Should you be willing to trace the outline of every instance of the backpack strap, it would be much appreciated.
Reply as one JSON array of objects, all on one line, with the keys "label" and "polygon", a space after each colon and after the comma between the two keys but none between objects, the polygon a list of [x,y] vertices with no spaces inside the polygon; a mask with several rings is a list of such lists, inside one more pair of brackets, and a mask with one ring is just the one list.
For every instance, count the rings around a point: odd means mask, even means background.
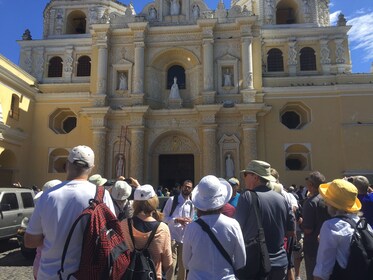
[{"label": "backpack strap", "polygon": [[171,217],[175,210],[178,204],[179,195],[175,195],[172,202],[171,210],[169,214],[169,217]]},{"label": "backpack strap", "polygon": [[[103,203],[104,194],[105,192],[105,188],[102,186],[97,186],[96,189],[96,193],[94,199],[97,203]],[[88,203],[91,205],[91,202]]]},{"label": "backpack strap", "polygon": [[203,231],[205,231],[209,236],[215,245],[222,255],[226,260],[232,267],[234,269],[232,261],[229,255],[217,238],[214,234],[211,229],[206,222],[200,218],[196,220],[196,223],[200,225]]},{"label": "backpack strap", "polygon": [[367,229],[367,222],[365,218],[363,217],[359,218],[359,220],[360,221],[356,222],[351,218],[346,215],[338,215],[331,218],[339,218],[350,224],[351,226],[354,230],[358,229],[363,230]]},{"label": "backpack strap", "polygon": [[[75,221],[71,227],[71,228],[66,239],[61,259],[61,266],[59,270],[58,271],[59,278],[62,280],[62,274],[64,271],[64,263],[69,245],[73,234],[77,225],[82,219],[83,217],[88,216],[90,215],[88,214],[81,214]],[[94,198],[89,200],[89,205],[88,207],[94,208],[97,204],[102,203],[103,203],[103,199],[105,190],[103,186],[97,186],[96,188],[96,192]],[[90,220],[86,221],[89,222],[89,221]]]},{"label": "backpack strap", "polygon": [[251,197],[252,201],[251,205],[256,217],[258,228],[258,230],[263,230],[262,224],[261,213],[259,210],[259,203],[258,194],[254,191],[249,190]]},{"label": "backpack strap", "polygon": [[[158,222],[156,226],[153,229],[148,239],[146,245],[140,250],[149,249],[148,248],[155,235],[158,228],[160,224],[160,222]],[[129,232],[131,239],[131,240],[133,244],[135,249],[139,250],[141,249],[137,249],[135,244],[135,240],[133,234],[132,225],[133,227],[133,222],[132,218],[129,218],[127,219]]]},{"label": "backpack strap", "polygon": [[83,217],[88,216],[90,215],[88,214],[82,214],[77,218],[71,227],[71,228],[67,237],[65,243],[61,259],[61,266],[59,270],[58,269],[58,273],[60,280],[62,280],[62,274],[64,271],[64,263],[69,245],[73,234],[77,225],[82,219]]}]

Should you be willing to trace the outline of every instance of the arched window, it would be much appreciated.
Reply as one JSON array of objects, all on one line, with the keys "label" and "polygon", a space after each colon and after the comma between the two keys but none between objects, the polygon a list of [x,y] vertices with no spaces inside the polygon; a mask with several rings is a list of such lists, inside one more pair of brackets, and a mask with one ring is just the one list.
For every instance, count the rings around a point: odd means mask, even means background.
[{"label": "arched window", "polygon": [[276,48],[269,50],[267,54],[267,66],[268,72],[277,72],[284,71],[283,56],[282,51]]},{"label": "arched window", "polygon": [[300,52],[300,70],[303,71],[312,71],[316,70],[316,58],[314,49],[313,49],[309,47],[304,47],[306,48],[302,48]]},{"label": "arched window", "polygon": [[77,72],[77,76],[81,77],[84,76],[90,76],[91,70],[91,60],[89,56],[82,56],[78,59]]},{"label": "arched window", "polygon": [[73,11],[68,15],[67,20],[66,33],[69,34],[85,34],[86,32],[86,15],[81,11]]},{"label": "arched window", "polygon": [[9,116],[13,118],[14,119],[18,120],[19,118],[19,105],[20,99],[18,95],[14,94],[12,94],[11,105],[10,111],[9,112]]},{"label": "arched window", "polygon": [[297,1],[282,0],[280,1],[279,1],[276,7],[276,24],[294,24],[298,22],[296,12],[296,10],[298,10],[296,3],[295,2]]},{"label": "arched window", "polygon": [[285,153],[285,164],[287,169],[295,171],[308,170],[310,169],[310,149],[306,146],[309,144],[293,144],[286,148]]},{"label": "arched window", "polygon": [[48,69],[48,77],[62,77],[63,63],[62,58],[58,57],[53,57],[49,60]]},{"label": "arched window", "polygon": [[174,82],[174,77],[178,78],[177,79],[177,82],[179,89],[185,89],[186,87],[185,70],[182,66],[178,65],[174,65],[168,69],[167,76],[167,89],[170,89],[172,85]]}]

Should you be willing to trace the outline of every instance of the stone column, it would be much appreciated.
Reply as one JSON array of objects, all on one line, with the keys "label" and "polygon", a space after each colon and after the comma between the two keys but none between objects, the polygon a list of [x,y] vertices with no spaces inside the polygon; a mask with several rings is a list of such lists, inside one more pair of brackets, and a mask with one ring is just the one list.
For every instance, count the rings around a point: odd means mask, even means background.
[{"label": "stone column", "polygon": [[216,153],[217,155],[216,148],[216,125],[207,125],[202,128],[203,140],[203,174],[207,175],[208,174],[216,174],[216,168],[217,160]]},{"label": "stone column", "polygon": [[97,76],[97,93],[100,94],[104,95],[106,91],[107,75],[107,70],[108,54],[107,45],[105,44],[101,44],[99,45],[98,46],[98,55]]},{"label": "stone column", "polygon": [[134,127],[130,127],[131,135],[131,141],[130,158],[125,159],[128,160],[126,161],[130,160],[129,169],[130,169],[129,176],[138,179],[139,183],[144,181],[144,127],[142,126],[136,126]]},{"label": "stone column", "polygon": [[345,61],[346,63],[345,54],[344,39],[336,39],[334,40],[335,44],[335,52],[337,69],[338,73],[343,73],[345,70]]},{"label": "stone column", "polygon": [[296,47],[296,42],[297,41],[293,40],[287,43],[289,48],[288,51],[288,61],[289,75],[291,76],[295,76],[297,72],[297,57],[298,53]]},{"label": "stone column", "polygon": [[55,19],[56,15],[56,11],[55,9],[51,9],[48,16],[50,17],[47,19],[49,23],[48,28],[48,33],[45,35],[53,35]]},{"label": "stone column", "polygon": [[243,158],[244,162],[243,163],[245,167],[251,160],[257,159],[258,155],[257,154],[257,124],[244,124],[242,125],[243,139],[242,143],[243,145]]},{"label": "stone column", "polygon": [[110,107],[85,107],[81,109],[80,113],[83,117],[87,117],[91,122],[92,138],[92,144],[91,148],[92,148],[95,154],[95,172],[105,176],[106,158],[106,137],[107,133],[106,120],[106,116]]},{"label": "stone column", "polygon": [[204,91],[209,91],[213,90],[213,40],[211,39],[203,39],[203,62],[204,70],[203,68],[204,78]]},{"label": "stone column", "polygon": [[73,54],[74,48],[72,47],[67,47],[65,50],[64,60],[63,65],[63,74],[64,80],[66,83],[70,83],[72,79],[73,73],[73,65],[74,61]]},{"label": "stone column", "polygon": [[245,37],[241,39],[242,64],[242,68],[243,82],[244,80],[243,87],[245,89],[253,89],[253,77],[252,50],[252,38],[250,37]]},{"label": "stone column", "polygon": [[144,91],[144,85],[143,87],[144,81],[144,48],[145,44],[142,42],[136,42],[135,45],[135,55],[134,76],[134,93],[143,93]]},{"label": "stone column", "polygon": [[330,55],[330,51],[328,46],[328,42],[330,42],[326,39],[321,39],[320,42],[320,48],[321,64],[323,72],[323,74],[328,75],[330,74],[331,62]]},{"label": "stone column", "polygon": [[[92,128],[93,132],[93,146],[92,148],[95,154],[95,161],[96,173],[101,174],[103,177],[105,174],[105,165],[106,145],[106,128],[102,127],[94,127]],[[92,121],[95,122],[95,120]]]}]

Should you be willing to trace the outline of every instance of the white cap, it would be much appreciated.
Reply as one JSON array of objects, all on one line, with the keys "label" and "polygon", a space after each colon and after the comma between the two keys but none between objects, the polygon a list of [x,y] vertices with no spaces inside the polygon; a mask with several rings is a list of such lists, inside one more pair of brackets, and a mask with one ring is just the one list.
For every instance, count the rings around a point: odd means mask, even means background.
[{"label": "white cap", "polygon": [[43,186],[42,191],[38,192],[34,197],[34,201],[36,202],[41,196],[43,193],[44,192],[57,185],[63,182],[57,179],[55,179],[53,180],[47,181]]},{"label": "white cap", "polygon": [[88,168],[90,168],[94,166],[94,154],[93,150],[89,147],[87,146],[81,145],[73,148],[70,152],[68,158],[69,162],[74,163],[76,163],[84,166]]},{"label": "white cap", "polygon": [[156,194],[153,187],[151,185],[147,184],[145,185],[143,185],[136,188],[134,194],[134,200],[138,200],[142,201],[143,200],[147,200],[155,196],[156,196]]},{"label": "white cap", "polygon": [[55,179],[53,180],[47,181],[43,186],[42,191],[46,191],[51,188],[63,182],[57,179]]}]

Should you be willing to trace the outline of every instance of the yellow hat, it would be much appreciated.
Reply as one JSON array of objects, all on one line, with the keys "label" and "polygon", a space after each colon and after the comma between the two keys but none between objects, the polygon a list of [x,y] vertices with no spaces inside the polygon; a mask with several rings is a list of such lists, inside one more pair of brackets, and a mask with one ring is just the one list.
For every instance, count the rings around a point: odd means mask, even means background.
[{"label": "yellow hat", "polygon": [[319,185],[319,191],[320,195],[324,198],[325,202],[340,210],[348,212],[355,212],[361,209],[361,203],[357,197],[358,192],[356,187],[351,183],[346,180],[342,179],[336,179],[331,182]]}]

